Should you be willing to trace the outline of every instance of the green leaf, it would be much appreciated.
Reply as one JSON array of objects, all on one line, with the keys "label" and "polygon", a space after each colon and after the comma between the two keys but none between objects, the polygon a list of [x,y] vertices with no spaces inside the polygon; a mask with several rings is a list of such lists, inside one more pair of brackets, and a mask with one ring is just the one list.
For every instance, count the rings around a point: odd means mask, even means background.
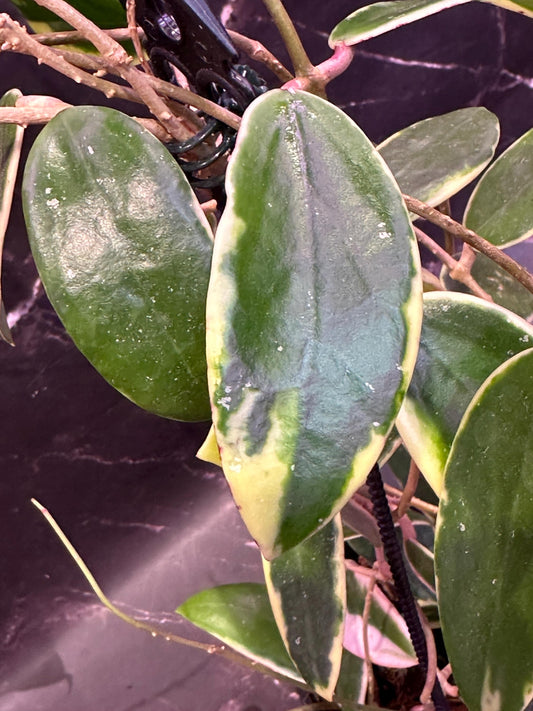
[{"label": "green leaf", "polygon": [[439,604],[446,648],[460,692],[470,711],[521,711],[533,697],[533,618],[531,614],[531,602],[533,598],[533,568],[530,561],[533,548],[533,501],[531,476],[533,471],[533,348],[517,355],[498,368],[480,388],[462,420],[448,460],[438,522],[435,554]]},{"label": "green leaf", "polygon": [[156,414],[177,419],[192,420],[209,419],[205,353],[205,303],[213,242],[203,212],[180,168],[159,141],[134,120],[114,110],[97,107],[76,107],[61,112],[45,127],[33,145],[25,171],[23,187],[24,208],[32,251],[49,299],[80,350],[113,386],[140,406]]},{"label": "green leaf", "polygon": [[[484,254],[478,253],[471,269],[471,274],[481,287],[493,298],[494,302],[510,310],[530,322],[533,321],[533,295],[505,270]],[[463,284],[451,278],[447,267],[443,266],[440,276],[446,288],[452,291],[458,291],[464,293],[469,293],[468,288]]]},{"label": "green leaf", "polygon": [[533,234],[533,129],[531,129],[508,148],[483,175],[471,196],[464,213],[464,224],[493,244],[500,246],[508,246],[524,240]]},{"label": "green leaf", "polygon": [[[100,27],[106,29],[125,27],[127,23],[125,10],[119,0],[69,0],[69,4],[95,23]],[[54,30],[60,30],[69,26],[53,13],[42,7],[32,0],[13,0],[13,4],[17,6],[25,17],[36,30],[41,30],[43,22]]]},{"label": "green leaf", "polygon": [[499,123],[496,116],[481,106],[454,111],[418,122],[396,133],[377,147],[396,179],[402,192],[434,206],[441,204],[471,182],[492,159],[499,139]]},{"label": "green leaf", "polygon": [[274,616],[288,652],[305,680],[315,691],[330,701],[337,682],[341,665],[344,615],[346,603],[343,538],[341,518],[339,513],[334,519],[311,537],[270,562],[263,560],[266,583]]},{"label": "green leaf", "polygon": [[470,1],[468,0],[394,0],[386,2],[379,2],[360,8],[341,21],[332,31],[329,38],[329,44],[332,48],[341,42],[351,45],[358,43],[449,8]]},{"label": "green leaf", "polygon": [[341,110],[309,93],[274,90],[257,99],[246,111],[227,177],[228,203],[217,232],[207,308],[207,354],[213,417],[224,471],[247,527],[268,560],[298,544],[334,516],[363,482],[380,453],[400,405],[415,358],[420,325],[420,286],[418,255],[409,221],[399,191],[382,159],[356,125]]},{"label": "green leaf", "polygon": [[[13,124],[0,124],[0,278],[2,270],[2,258],[4,239],[8,224],[22,144],[24,129],[20,126]],[[1,283],[0,285],[0,338],[9,344],[14,345],[13,337],[9,328],[2,298]],[[0,106],[7,107],[15,106],[17,101],[23,94],[17,89],[12,89],[4,94],[0,99]]]},{"label": "green leaf", "polygon": [[[406,623],[399,612],[377,585],[372,589],[368,629],[369,652],[372,663],[382,666],[394,668],[404,668],[416,665],[418,661],[411,643]],[[372,571],[355,565],[352,561],[347,561],[346,579],[347,591],[347,612],[345,624],[344,647],[360,658],[364,658],[363,630],[364,626],[363,617],[366,597],[370,586],[370,577]]]},{"label": "green leaf", "polygon": [[343,648],[341,667],[338,681],[335,689],[334,700],[342,704],[343,711],[349,711],[363,708],[358,704],[364,704],[365,699],[368,686],[368,671],[364,660],[358,657],[347,650]]},{"label": "green leaf", "polygon": [[461,419],[475,392],[492,371],[511,356],[530,347],[533,342],[533,327],[514,314],[496,305],[465,294],[436,292],[424,294],[424,318],[418,358],[409,390],[396,423],[407,449],[438,496],[442,487],[444,469],[451,445]]},{"label": "green leaf", "polygon": [[271,609],[267,591],[265,585],[253,583],[241,583],[220,586],[197,593],[177,608],[176,612],[203,630],[211,634],[240,653],[295,681],[302,682],[301,678],[288,655],[280,635]]}]

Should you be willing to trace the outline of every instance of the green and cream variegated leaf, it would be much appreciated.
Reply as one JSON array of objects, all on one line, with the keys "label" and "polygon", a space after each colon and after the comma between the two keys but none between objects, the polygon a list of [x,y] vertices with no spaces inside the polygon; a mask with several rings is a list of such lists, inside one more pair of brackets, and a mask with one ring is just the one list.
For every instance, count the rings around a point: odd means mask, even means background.
[{"label": "green and cream variegated leaf", "polygon": [[47,124],[34,142],[26,166],[23,185],[24,210],[32,252],[50,301],[79,349],[114,387],[138,405],[161,416],[186,420],[210,419],[205,352],[205,307],[213,241],[208,223],[182,170],[161,143],[133,119],[113,109],[88,106],[65,109]]},{"label": "green and cream variegated leaf", "polygon": [[420,121],[400,131],[384,141],[377,148],[394,175],[402,192],[433,206],[439,205],[468,185],[492,160],[499,138],[500,131],[497,116],[482,107],[470,107]]},{"label": "green and cream variegated leaf", "polygon": [[486,2],[490,4],[528,16],[533,18],[533,0],[481,0],[482,2]]},{"label": "green and cream variegated leaf", "polygon": [[344,565],[344,544],[341,518],[339,513],[334,519],[305,541],[279,556],[271,562],[263,560],[266,583],[274,616],[288,652],[302,676],[315,691],[326,699],[331,700],[339,675],[341,664],[346,596]]},{"label": "green and cream variegated leaf", "polygon": [[530,559],[533,546],[533,348],[511,358],[490,375],[478,391],[463,418],[454,441],[447,464],[438,520],[435,553],[438,598],[445,645],[461,695],[470,711],[522,711],[533,698],[533,617],[530,610],[533,597],[533,566]]},{"label": "green and cream variegated leaf", "polygon": [[246,525],[268,560],[300,543],[334,516],[363,482],[378,457],[398,411],[416,356],[421,314],[421,290],[418,255],[412,231],[398,188],[384,162],[358,127],[339,109],[315,96],[301,92],[274,90],[255,101],[245,114],[227,177],[228,203],[217,232],[207,306],[207,347],[209,382],[213,417],[223,468]]},{"label": "green and cream variegated leaf", "polygon": [[[4,239],[8,224],[22,144],[24,129],[20,126],[13,124],[0,124],[0,278],[2,270],[2,258]],[[0,285],[0,338],[13,346],[14,342],[7,321],[7,317],[2,299],[1,284]],[[0,99],[0,106],[8,107],[15,106],[17,99],[23,95],[17,88],[5,93]]]},{"label": "green and cream variegated leaf", "polygon": [[533,327],[512,312],[473,296],[452,292],[436,292],[424,295],[424,317],[418,359],[410,386],[396,423],[406,448],[438,496],[442,487],[444,468],[452,442],[462,417],[476,391],[492,371],[511,356],[533,345]]},{"label": "green and cream variegated leaf", "polygon": [[[372,590],[367,634],[368,638],[370,658],[373,663],[381,666],[395,668],[404,668],[416,665],[418,661],[411,643],[406,623],[399,612],[377,585]],[[365,602],[370,586],[370,570],[362,569],[351,561],[347,561],[346,579],[347,591],[347,612],[345,624],[344,647],[360,658],[365,658],[363,635]]]},{"label": "green and cream variegated leaf", "polygon": [[192,596],[177,608],[176,612],[200,628],[247,657],[290,679],[301,682],[302,678],[294,666],[285,648],[274,619],[265,585],[256,583],[238,583],[220,586],[202,591]]},{"label": "green and cream variegated leaf", "polygon": [[533,128],[511,145],[490,167],[482,177],[471,196],[464,214],[464,225],[499,247],[508,246],[524,240],[533,235]]},{"label": "green and cream variegated leaf", "polygon": [[367,40],[402,26],[471,0],[391,0],[393,1],[378,2],[359,8],[339,23],[330,34],[329,43],[331,47],[342,42],[351,45]]}]

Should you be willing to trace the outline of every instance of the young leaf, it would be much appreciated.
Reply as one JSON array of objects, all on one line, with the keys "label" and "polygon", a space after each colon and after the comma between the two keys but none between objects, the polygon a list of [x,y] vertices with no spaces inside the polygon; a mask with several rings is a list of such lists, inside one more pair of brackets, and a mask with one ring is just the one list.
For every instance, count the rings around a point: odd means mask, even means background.
[{"label": "young leaf", "polygon": [[274,616],[288,652],[305,680],[315,691],[326,699],[331,700],[341,666],[344,614],[346,602],[343,537],[341,518],[339,513],[334,519],[308,539],[279,556],[270,563],[263,559],[266,583]]},{"label": "young leaf", "polygon": [[360,8],[341,21],[332,31],[329,38],[329,44],[332,48],[341,42],[351,45],[358,43],[454,6],[471,1],[469,0],[394,0],[383,2],[378,2]]},{"label": "young leaf", "polygon": [[209,418],[205,353],[205,303],[213,241],[203,212],[180,168],[159,141],[130,118],[114,110],[98,107],[78,107],[64,110],[45,127],[33,145],[27,162],[23,186],[24,208],[32,251],[48,296],[70,335],[83,353],[112,385],[144,409],[174,419],[197,420]]},{"label": "young leaf", "polygon": [[533,465],[533,348],[513,357],[497,369],[480,388],[462,420],[448,460],[438,522],[435,552],[438,596],[445,644],[460,692],[470,711],[521,711],[533,697],[533,619],[531,613],[533,594],[533,568],[530,563],[533,546],[533,502],[531,476]]},{"label": "young leaf", "polygon": [[424,318],[417,363],[409,389],[396,423],[407,449],[438,496],[442,487],[444,469],[451,445],[461,419],[471,399],[486,377],[503,362],[513,355],[533,345],[533,327],[506,309],[466,294],[434,292],[424,295]]},{"label": "young leaf", "polygon": [[228,203],[217,232],[207,307],[207,354],[213,417],[224,470],[245,523],[268,560],[306,539],[335,515],[362,483],[380,453],[400,405],[414,361],[420,326],[420,286],[418,257],[409,220],[396,184],[378,153],[354,123],[335,106],[307,93],[275,90],[254,101],[245,114],[227,177]]},{"label": "young leaf", "polygon": [[[416,665],[418,661],[411,643],[406,623],[397,609],[376,585],[372,592],[368,629],[369,652],[372,663],[382,666],[394,668],[404,668]],[[370,584],[369,575],[362,573],[356,565],[348,564],[346,572],[347,596],[347,612],[345,624],[344,647],[360,658],[365,657],[363,637],[364,622],[363,617],[365,601]]]},{"label": "young leaf", "polygon": [[265,585],[253,583],[242,583],[225,585],[202,591],[194,595],[176,609],[175,611],[197,626],[251,659],[256,661],[293,680],[302,681],[289,656],[281,638],[271,609],[267,591]]},{"label": "young leaf", "polygon": [[481,178],[470,198],[464,214],[464,225],[497,246],[508,246],[524,240],[533,234],[533,128],[511,145],[494,163]]},{"label": "young leaf", "polygon": [[[0,124],[0,279],[2,270],[2,256],[4,240],[8,224],[20,155],[24,130],[21,126],[13,124]],[[7,321],[7,317],[2,299],[1,282],[0,284],[0,338],[13,346],[14,342]],[[0,106],[15,106],[17,99],[23,95],[17,88],[5,93],[0,100]]]},{"label": "young leaf", "polygon": [[400,131],[384,141],[377,148],[394,175],[402,192],[434,206],[439,205],[471,182],[493,158],[500,132],[498,118],[483,107],[470,107],[427,119],[416,123]]}]

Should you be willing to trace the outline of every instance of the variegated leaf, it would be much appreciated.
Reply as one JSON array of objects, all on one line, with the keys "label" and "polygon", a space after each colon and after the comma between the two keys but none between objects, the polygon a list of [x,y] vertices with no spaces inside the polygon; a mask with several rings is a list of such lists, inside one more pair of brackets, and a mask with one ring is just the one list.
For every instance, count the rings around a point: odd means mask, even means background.
[{"label": "variegated leaf", "polygon": [[511,245],[524,240],[533,234],[533,128],[511,145],[490,167],[482,177],[471,196],[464,213],[464,224],[490,242],[500,247]]},{"label": "variegated leaf", "polygon": [[266,583],[274,616],[287,649],[297,668],[309,685],[324,698],[331,700],[337,681],[341,665],[344,615],[346,603],[342,519],[338,514],[334,519],[308,539],[279,556],[273,562],[263,561]]},{"label": "variegated leaf", "polygon": [[387,139],[377,147],[396,179],[402,192],[436,207],[458,192],[472,181],[493,158],[500,132],[498,118],[483,107],[470,107],[420,121],[400,131]]},{"label": "variegated leaf", "polygon": [[439,496],[442,486],[444,469],[451,445],[461,419],[474,394],[484,380],[494,369],[511,356],[530,347],[533,342],[533,327],[506,309],[469,295],[452,292],[424,294],[424,319],[417,363],[409,389],[396,423],[406,447],[435,492]]},{"label": "variegated leaf", "polygon": [[239,583],[220,586],[204,590],[192,596],[177,608],[176,612],[197,626],[249,658],[292,680],[303,681],[287,653],[281,638],[271,609],[267,591],[264,585],[256,583]]},{"label": "variegated leaf", "polygon": [[391,0],[393,1],[378,2],[359,8],[339,23],[330,34],[329,43],[332,47],[341,42],[351,45],[358,43],[449,8],[471,0]]},{"label": "variegated leaf", "polygon": [[471,711],[522,711],[533,698],[533,617],[530,610],[533,597],[533,566],[530,561],[533,545],[533,348],[511,358],[490,375],[476,394],[461,422],[448,459],[437,527],[435,554],[438,598],[445,645],[461,695]]},{"label": "variegated leaf", "polygon": [[[370,612],[367,631],[370,657],[372,663],[382,666],[394,668],[404,668],[416,665],[418,661],[411,643],[406,623],[397,609],[376,585],[371,594]],[[344,646],[355,655],[364,658],[364,621],[363,616],[366,598],[370,585],[369,570],[364,572],[351,561],[347,561],[346,579],[347,583],[347,612],[345,624]]]},{"label": "variegated leaf", "polygon": [[228,204],[217,231],[207,306],[207,348],[209,381],[214,423],[224,471],[247,527],[268,560],[298,544],[333,517],[361,484],[380,453],[400,405],[415,360],[421,317],[419,263],[411,227],[397,187],[378,153],[354,123],[336,107],[308,93],[274,90],[255,101],[245,114],[227,177]]}]

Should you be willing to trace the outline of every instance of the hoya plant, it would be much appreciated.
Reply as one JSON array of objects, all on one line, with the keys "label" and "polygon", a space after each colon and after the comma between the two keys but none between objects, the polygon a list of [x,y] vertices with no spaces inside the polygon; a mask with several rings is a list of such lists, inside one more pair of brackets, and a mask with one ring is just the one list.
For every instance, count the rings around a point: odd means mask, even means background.
[{"label": "hoya plant", "polygon": [[[533,502],[533,276],[503,250],[533,235],[533,127],[495,158],[500,135],[498,117],[479,105],[410,124],[375,147],[350,117],[327,100],[326,84],[349,68],[356,44],[466,0],[393,0],[357,9],[330,31],[331,58],[313,67],[280,0],[263,0],[285,42],[294,69],[288,70],[256,40],[226,34],[204,6],[201,24],[180,27],[169,2],[147,26],[150,3],[43,0],[17,2],[40,35],[32,35],[6,14],[0,16],[1,50],[27,53],[76,81],[148,107],[152,118],[139,118],[102,106],[68,106],[57,97],[25,97],[15,88],[3,96],[0,111],[1,237],[6,228],[24,125],[45,122],[24,165],[23,200],[32,253],[50,301],[77,347],[108,382],[140,407],[163,418],[213,423],[198,456],[221,467],[243,520],[262,557],[265,583],[234,583],[204,590],[179,603],[176,612],[216,638],[210,645],[171,635],[125,613],[107,598],[50,513],[35,502],[62,539],[102,602],[114,613],[142,629],[234,659],[312,693],[309,709],[371,709],[381,702],[377,670],[419,668],[409,679],[409,700],[419,708],[521,711],[533,698],[533,569],[531,565]],[[230,52],[230,76],[248,89],[236,97],[219,78],[190,83],[183,60],[157,64],[163,50],[149,33],[156,25],[171,38],[208,29]],[[232,41],[279,78],[269,87],[248,67],[237,66]],[[450,216],[449,199],[476,181],[463,214]],[[507,10],[533,16],[532,0],[494,1]],[[444,265],[441,274],[421,266],[419,243]],[[14,342],[2,306],[0,332],[6,343]]]}]

